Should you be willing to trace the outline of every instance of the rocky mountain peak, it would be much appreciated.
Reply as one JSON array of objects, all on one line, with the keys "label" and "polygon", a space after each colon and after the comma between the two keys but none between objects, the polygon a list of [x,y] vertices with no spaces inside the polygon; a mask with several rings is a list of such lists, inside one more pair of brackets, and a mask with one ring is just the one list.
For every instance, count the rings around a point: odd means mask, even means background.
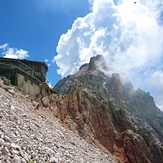
[{"label": "rocky mountain peak", "polygon": [[[150,94],[140,89],[135,90],[127,77],[123,74],[114,73],[107,76],[107,71],[113,72],[108,68],[104,59],[101,55],[99,55],[91,58],[89,63],[82,65],[77,73],[73,75],[70,75],[58,82],[54,89],[61,94],[64,94],[67,98],[66,105],[62,111],[62,121],[70,126],[75,123],[76,128],[80,135],[90,142],[98,142],[99,147],[105,148],[115,156],[118,156],[122,162],[127,163],[163,162],[163,155],[162,157],[163,149],[163,113],[155,104],[153,98]],[[71,122],[70,122],[66,119],[71,119]]]},{"label": "rocky mountain peak", "polygon": [[98,56],[91,57],[89,64],[88,71],[95,70],[104,69],[108,69],[106,62],[103,56],[101,55],[96,55]]},{"label": "rocky mountain peak", "polygon": [[106,62],[103,56],[102,55],[99,55],[91,57],[89,63],[86,63],[82,65],[79,69],[79,71],[74,75],[78,75],[76,76],[83,74],[94,71],[98,70],[96,71],[101,71],[106,70],[104,71],[108,70],[108,67]]}]

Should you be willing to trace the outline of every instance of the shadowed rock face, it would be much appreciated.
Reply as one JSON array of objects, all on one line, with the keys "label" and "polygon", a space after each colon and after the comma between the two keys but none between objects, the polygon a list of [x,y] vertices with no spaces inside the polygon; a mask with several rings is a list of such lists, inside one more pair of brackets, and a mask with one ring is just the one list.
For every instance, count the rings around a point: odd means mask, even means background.
[{"label": "shadowed rock face", "polygon": [[97,57],[93,57],[90,59],[89,68],[88,66],[88,71],[98,70],[100,68],[104,69],[108,69],[107,65],[103,56],[99,55],[95,56]]},{"label": "shadowed rock face", "polygon": [[50,102],[51,108],[54,104],[58,108],[56,116],[62,120],[62,122],[72,130],[76,131],[89,142],[109,151],[114,155],[120,158],[121,161],[127,163],[138,163],[159,162],[163,162],[163,113],[156,106],[153,99],[150,94],[143,91],[141,89],[135,90],[134,89],[130,81],[123,75],[115,73],[111,75],[106,75],[106,71],[110,71],[106,65],[104,58],[101,56],[90,58],[90,63],[83,65],[76,74],[68,76],[60,81],[53,89],[63,95],[61,100],[57,97]]}]

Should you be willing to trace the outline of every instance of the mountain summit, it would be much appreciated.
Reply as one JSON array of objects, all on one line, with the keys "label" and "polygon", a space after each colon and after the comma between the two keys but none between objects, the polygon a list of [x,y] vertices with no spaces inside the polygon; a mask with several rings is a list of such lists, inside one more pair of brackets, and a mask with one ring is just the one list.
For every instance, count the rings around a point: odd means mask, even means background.
[{"label": "mountain summit", "polygon": [[110,153],[114,156],[118,158],[120,162],[131,163],[136,163],[163,162],[163,120],[163,112],[160,111],[155,104],[153,98],[150,94],[140,89],[135,90],[129,80],[122,74],[115,73],[110,69],[108,67],[104,59],[101,55],[91,58],[89,63],[82,65],[77,73],[70,75],[58,82],[54,88],[59,94],[64,95],[59,110],[59,115],[63,124],[65,124],[72,130],[76,131],[89,142]]},{"label": "mountain summit", "polygon": [[80,75],[87,72],[91,71],[100,70],[108,70],[108,67],[104,58],[102,55],[97,55],[96,57],[92,57],[90,60],[90,62],[83,65],[79,68],[79,71],[74,75]]}]

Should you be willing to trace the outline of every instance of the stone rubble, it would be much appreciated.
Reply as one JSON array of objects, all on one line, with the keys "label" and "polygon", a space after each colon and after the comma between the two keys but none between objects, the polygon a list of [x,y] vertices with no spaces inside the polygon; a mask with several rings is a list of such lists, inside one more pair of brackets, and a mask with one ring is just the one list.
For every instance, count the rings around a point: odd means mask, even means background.
[{"label": "stone rubble", "polygon": [[[7,91],[0,87],[0,163],[64,163],[114,163],[114,161],[105,153],[89,144],[77,134],[64,127],[57,118],[53,115],[47,115],[40,111],[36,111],[38,103],[29,99],[29,97],[24,95],[18,91]],[[44,103],[46,107],[48,107],[48,102],[44,98]],[[46,109],[44,106],[43,110]]]}]

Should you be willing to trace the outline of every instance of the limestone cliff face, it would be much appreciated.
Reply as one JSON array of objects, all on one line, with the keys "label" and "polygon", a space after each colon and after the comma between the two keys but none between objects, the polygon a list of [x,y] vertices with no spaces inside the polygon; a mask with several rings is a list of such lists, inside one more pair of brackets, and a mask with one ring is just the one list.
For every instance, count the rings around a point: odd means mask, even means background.
[{"label": "limestone cliff face", "polygon": [[91,58],[90,63],[83,65],[76,74],[68,76],[60,81],[53,89],[62,95],[53,95],[49,98],[48,105],[53,112],[55,116],[61,119],[62,123],[69,127],[72,130],[77,132],[89,142],[99,147],[117,157],[118,157],[121,162],[130,163],[138,163],[163,162],[163,113],[156,106],[153,99],[150,94],[143,91],[141,89],[135,90],[134,89],[131,83],[124,75],[120,75],[116,73],[108,73],[112,72],[106,65],[104,58],[100,56]]}]

